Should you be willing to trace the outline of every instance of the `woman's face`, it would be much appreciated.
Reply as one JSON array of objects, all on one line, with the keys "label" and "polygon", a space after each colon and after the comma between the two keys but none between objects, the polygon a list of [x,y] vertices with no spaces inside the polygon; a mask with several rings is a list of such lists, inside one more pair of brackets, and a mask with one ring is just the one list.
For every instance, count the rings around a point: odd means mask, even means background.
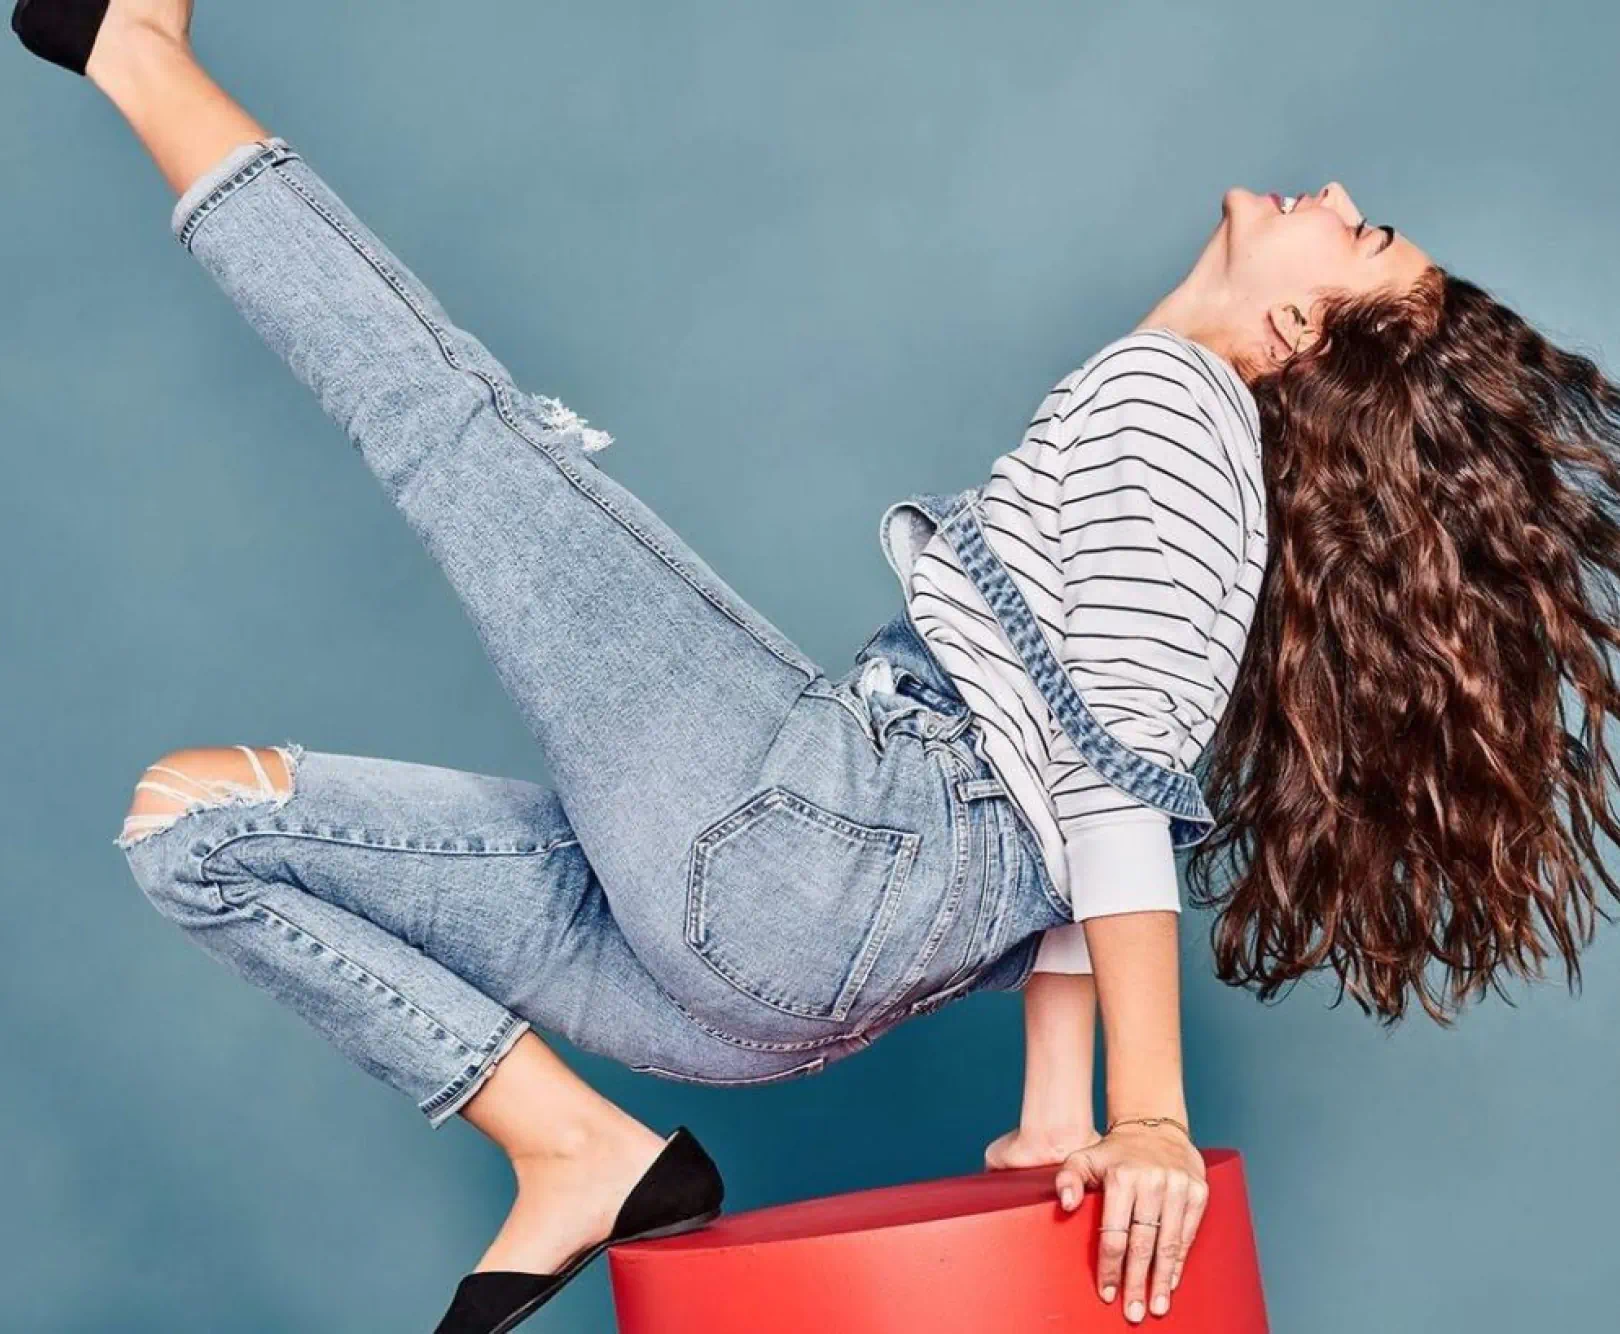
[{"label": "woman's face", "polygon": [[1365,217],[1341,183],[1331,182],[1313,194],[1302,194],[1290,204],[1285,195],[1259,194],[1238,187],[1227,191],[1222,200],[1223,220],[1211,243],[1223,247],[1224,286],[1235,310],[1241,312],[1245,333],[1263,343],[1262,354],[1274,361],[1308,345],[1320,327],[1312,309],[1320,297],[1332,291],[1368,294],[1377,289],[1400,291],[1408,288],[1432,261],[1402,233]]}]

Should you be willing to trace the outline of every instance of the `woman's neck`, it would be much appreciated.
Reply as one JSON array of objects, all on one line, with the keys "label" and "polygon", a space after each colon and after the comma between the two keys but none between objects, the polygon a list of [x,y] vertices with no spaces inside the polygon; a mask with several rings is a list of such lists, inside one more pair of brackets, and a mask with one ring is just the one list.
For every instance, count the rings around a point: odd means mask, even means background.
[{"label": "woman's neck", "polygon": [[1136,329],[1158,328],[1167,329],[1199,344],[1228,363],[1247,384],[1252,378],[1244,369],[1253,352],[1238,332],[1239,324],[1224,308],[1222,303],[1200,289],[1191,275],[1163,298],[1137,323]]}]

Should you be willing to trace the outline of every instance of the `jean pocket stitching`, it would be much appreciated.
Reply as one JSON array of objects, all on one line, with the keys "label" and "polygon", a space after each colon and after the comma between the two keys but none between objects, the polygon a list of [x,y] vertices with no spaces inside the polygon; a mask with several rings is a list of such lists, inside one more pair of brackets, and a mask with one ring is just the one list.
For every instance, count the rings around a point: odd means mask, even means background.
[{"label": "jean pocket stitching", "polygon": [[[848,1019],[868,981],[898,913],[922,837],[916,832],[865,824],[835,813],[777,783],[757,792],[694,838],[689,862],[685,943],[711,970],[736,989],[770,1008],[812,1019],[842,1021]],[[748,975],[745,961],[726,949],[722,932],[711,931],[712,909],[718,906],[717,854],[740,835],[776,816],[786,816],[855,850],[885,849],[879,877],[883,885],[862,928],[859,942],[847,973],[831,1000],[814,1001],[785,994]]]},{"label": "jean pocket stitching", "polygon": [[976,968],[967,975],[945,987],[915,1001],[908,1008],[908,1016],[915,1017],[929,1013],[972,990],[975,982],[982,972],[983,968]]},{"label": "jean pocket stitching", "polygon": [[978,845],[977,869],[972,871],[978,891],[972,926],[965,944],[963,962],[944,979],[938,990],[949,998],[961,986],[969,986],[994,960],[994,935],[998,933],[1004,920],[1002,890],[994,877],[1001,864],[999,842],[1001,835],[1000,803],[972,806],[971,802],[1003,796],[1006,792],[997,779],[958,779],[958,792],[962,799],[961,810],[969,832],[969,862],[971,867],[974,840]]},{"label": "jean pocket stitching", "polygon": [[734,1077],[712,1077],[677,1071],[651,1064],[632,1064],[629,1068],[633,1071],[686,1083],[727,1087],[769,1084],[816,1073],[826,1066],[829,1057],[823,1053],[797,1065],[762,1075]]},{"label": "jean pocket stitching", "polygon": [[[910,1013],[909,1007],[903,998],[926,976],[941,945],[958,921],[968,886],[971,855],[970,810],[957,785],[964,780],[963,761],[952,746],[929,738],[921,743],[932,762],[938,765],[948,802],[952,849],[949,877],[926,938],[911,966],[875,1009],[876,1018],[867,1025],[882,1024],[889,1015]],[[961,969],[953,967],[950,976],[953,980]]]}]

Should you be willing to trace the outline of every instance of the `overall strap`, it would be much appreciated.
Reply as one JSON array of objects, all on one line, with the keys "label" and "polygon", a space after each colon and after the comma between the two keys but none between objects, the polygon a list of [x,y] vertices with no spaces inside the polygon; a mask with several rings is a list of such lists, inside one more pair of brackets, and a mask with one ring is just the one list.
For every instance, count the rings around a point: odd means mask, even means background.
[{"label": "overall strap", "polygon": [[1120,742],[1096,719],[1053,652],[1029,604],[986,539],[973,503],[962,503],[944,518],[939,528],[952,547],[965,573],[983,596],[1030,676],[1082,758],[1116,789],[1168,814],[1173,847],[1182,848],[1201,842],[1215,824],[1194,775],[1158,763]]},{"label": "overall strap", "polygon": [[913,564],[935,530],[968,507],[980,494],[981,488],[969,488],[961,491],[948,493],[917,493],[889,504],[883,512],[879,522],[879,542],[885,558],[904,587],[908,587]]}]

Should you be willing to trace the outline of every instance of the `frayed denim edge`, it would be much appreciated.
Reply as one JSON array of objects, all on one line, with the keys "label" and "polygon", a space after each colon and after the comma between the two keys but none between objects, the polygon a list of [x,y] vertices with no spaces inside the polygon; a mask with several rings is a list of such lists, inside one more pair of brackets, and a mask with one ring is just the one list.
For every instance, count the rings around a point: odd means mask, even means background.
[{"label": "frayed denim edge", "polygon": [[154,829],[144,829],[128,834],[122,832],[113,839],[114,847],[126,852],[149,839],[164,834],[195,812],[237,806],[261,806],[270,811],[281,809],[297,791],[299,768],[306,748],[296,741],[290,740],[270,747],[281,756],[288,773],[287,791],[266,798],[260,788],[249,784],[231,783],[229,792],[223,797],[204,797],[195,799],[175,813],[168,824]]}]

